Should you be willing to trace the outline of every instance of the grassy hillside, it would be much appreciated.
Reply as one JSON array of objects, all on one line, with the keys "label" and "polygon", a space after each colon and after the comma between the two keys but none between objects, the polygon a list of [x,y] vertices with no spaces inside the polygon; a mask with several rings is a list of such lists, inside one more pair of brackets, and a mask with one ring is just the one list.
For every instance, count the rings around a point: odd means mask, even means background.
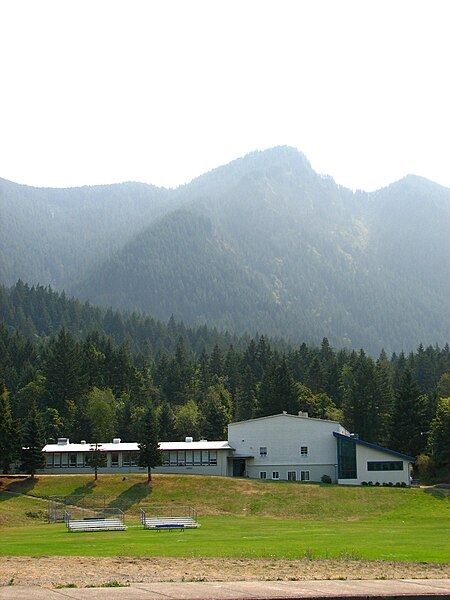
[{"label": "grassy hillside", "polygon": [[[0,508],[0,525],[2,540],[0,554],[4,555],[181,556],[266,557],[282,558],[321,557],[345,557],[371,559],[438,562],[448,562],[450,554],[449,532],[450,501],[445,492],[437,490],[345,487],[209,477],[157,475],[149,487],[145,482],[145,477],[139,475],[127,477],[102,475],[95,484],[91,476],[42,476],[33,480],[19,477],[1,479]],[[46,496],[71,494],[100,499],[107,495],[109,505],[120,505],[125,509],[130,527],[127,532],[68,534],[63,524],[48,525],[45,521]],[[137,514],[139,506],[190,504],[199,511],[200,530],[160,535],[138,528]]]}]

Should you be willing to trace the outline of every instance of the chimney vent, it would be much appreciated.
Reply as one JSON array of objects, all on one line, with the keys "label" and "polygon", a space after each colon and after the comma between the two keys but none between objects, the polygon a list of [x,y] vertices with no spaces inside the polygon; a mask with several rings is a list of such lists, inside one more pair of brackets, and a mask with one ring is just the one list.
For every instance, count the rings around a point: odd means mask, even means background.
[{"label": "chimney vent", "polygon": [[120,444],[121,442],[121,438],[113,438],[113,444]]},{"label": "chimney vent", "polygon": [[298,416],[306,418],[308,418],[309,415],[308,412],[300,411],[298,412]]},{"label": "chimney vent", "polygon": [[69,439],[67,438],[58,438],[57,441],[57,445],[68,445],[69,443]]},{"label": "chimney vent", "polygon": [[193,437],[186,437],[185,440],[186,443],[192,443],[193,441]]}]

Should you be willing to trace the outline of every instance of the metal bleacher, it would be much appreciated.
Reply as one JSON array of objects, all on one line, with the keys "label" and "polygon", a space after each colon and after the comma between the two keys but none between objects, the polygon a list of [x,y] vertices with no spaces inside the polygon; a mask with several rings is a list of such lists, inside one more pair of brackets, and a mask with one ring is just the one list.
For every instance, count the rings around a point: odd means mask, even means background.
[{"label": "metal bleacher", "polygon": [[161,507],[152,507],[148,509],[141,509],[141,519],[144,529],[157,530],[157,531],[166,530],[180,530],[197,528],[201,526],[197,521],[197,514],[195,510],[190,507],[182,506],[184,507],[171,507],[167,508]]},{"label": "metal bleacher", "polygon": [[108,531],[122,531],[128,529],[124,522],[124,516],[122,511],[118,509],[114,509],[114,512],[103,514],[99,514],[96,516],[78,519],[74,518],[66,511],[65,512],[64,518],[68,532],[85,532]]}]

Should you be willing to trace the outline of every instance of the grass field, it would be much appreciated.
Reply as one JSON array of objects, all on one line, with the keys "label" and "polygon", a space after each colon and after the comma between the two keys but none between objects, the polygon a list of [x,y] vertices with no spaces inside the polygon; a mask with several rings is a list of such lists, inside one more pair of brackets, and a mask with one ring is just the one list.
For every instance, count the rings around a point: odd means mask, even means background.
[{"label": "grass field", "polygon": [[[122,476],[102,475],[95,484],[91,476],[41,476],[32,481],[28,478],[0,478],[0,555],[47,556],[59,555],[76,556],[133,556],[269,558],[337,558],[437,562],[448,562],[450,558],[450,500],[446,490],[350,487],[209,477],[158,475],[148,487],[144,476],[134,475],[123,480]],[[68,533],[63,523],[46,524],[47,496],[72,494],[92,498],[107,496],[109,504],[124,507],[130,527],[126,532]],[[137,518],[139,506],[166,505],[189,504],[198,510],[201,529],[181,532],[159,532],[145,531],[139,527]]]}]

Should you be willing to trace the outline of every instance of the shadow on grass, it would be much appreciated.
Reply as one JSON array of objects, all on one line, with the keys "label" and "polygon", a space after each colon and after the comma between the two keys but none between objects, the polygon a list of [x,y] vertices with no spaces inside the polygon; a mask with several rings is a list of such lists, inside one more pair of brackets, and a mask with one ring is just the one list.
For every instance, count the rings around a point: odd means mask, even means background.
[{"label": "shadow on grass", "polygon": [[92,494],[95,489],[95,481],[89,481],[89,482],[73,490],[73,492],[69,495],[72,496],[84,497],[90,494]]},{"label": "shadow on grass", "polygon": [[432,496],[437,499],[442,500],[450,500],[450,489],[442,488],[427,488],[424,493]]},{"label": "shadow on grass", "polygon": [[127,512],[152,494],[152,486],[147,484],[147,482],[136,483],[136,484],[125,490],[107,505],[111,508],[120,508],[123,512]]},{"label": "shadow on grass", "polygon": [[[19,477],[15,475],[11,480],[1,487],[1,491],[5,491],[10,492],[16,494],[22,494],[27,495],[32,491],[35,486],[38,478],[24,475]],[[8,499],[8,495],[0,495],[0,501]],[[5,483],[5,479],[3,479],[3,483]]]}]

